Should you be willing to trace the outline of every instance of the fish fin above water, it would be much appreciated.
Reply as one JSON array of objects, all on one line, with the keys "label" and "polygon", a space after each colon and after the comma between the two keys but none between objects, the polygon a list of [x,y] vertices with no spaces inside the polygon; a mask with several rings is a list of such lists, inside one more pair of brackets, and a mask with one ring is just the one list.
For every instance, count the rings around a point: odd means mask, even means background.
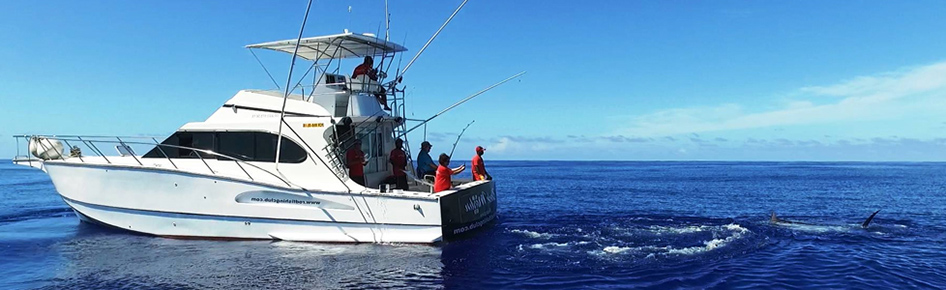
[{"label": "fish fin above water", "polygon": [[878,210],[873,213],[862,223],[861,227],[863,228],[867,228],[873,219],[880,210]]},{"label": "fish fin above water", "polygon": [[777,217],[775,212],[774,211],[770,213],[772,214],[771,215],[770,222],[774,223],[778,223],[779,221],[778,217]]}]

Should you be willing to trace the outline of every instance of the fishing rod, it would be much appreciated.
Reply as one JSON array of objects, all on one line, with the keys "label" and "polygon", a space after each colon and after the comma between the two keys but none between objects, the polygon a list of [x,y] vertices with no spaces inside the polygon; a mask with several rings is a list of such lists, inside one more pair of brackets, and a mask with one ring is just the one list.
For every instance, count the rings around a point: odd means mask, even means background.
[{"label": "fishing rod", "polygon": [[451,158],[460,139],[465,132],[475,121],[476,120],[473,120],[464,127],[459,134],[453,146],[449,155]]},{"label": "fishing rod", "polygon": [[435,118],[452,109],[468,101],[473,98],[478,96],[496,87],[505,83],[522,75],[527,72],[523,71],[512,76],[490,86],[478,92],[463,99],[444,109],[425,120],[406,131],[398,135],[397,137],[402,137],[412,131],[429,122]]}]

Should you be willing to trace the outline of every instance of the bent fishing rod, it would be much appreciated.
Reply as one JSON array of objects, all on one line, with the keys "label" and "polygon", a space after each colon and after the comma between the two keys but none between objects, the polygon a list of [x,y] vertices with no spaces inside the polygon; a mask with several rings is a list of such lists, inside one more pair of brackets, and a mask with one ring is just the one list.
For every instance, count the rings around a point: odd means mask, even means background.
[{"label": "bent fishing rod", "polygon": [[473,120],[465,126],[461,131],[458,136],[456,140],[453,144],[453,146],[449,155],[451,158],[460,139],[465,132],[475,121],[476,120]]}]

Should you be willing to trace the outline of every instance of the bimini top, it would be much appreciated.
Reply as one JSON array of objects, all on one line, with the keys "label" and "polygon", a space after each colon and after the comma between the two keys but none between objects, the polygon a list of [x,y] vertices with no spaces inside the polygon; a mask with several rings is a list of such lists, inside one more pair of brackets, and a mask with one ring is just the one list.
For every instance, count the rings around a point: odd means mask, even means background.
[{"label": "bimini top", "polygon": [[[380,39],[370,34],[363,35],[347,32],[341,34],[303,38],[301,39],[297,55],[308,60],[337,59],[355,57],[359,57],[381,55],[388,53],[400,52],[408,50],[406,48],[398,44]],[[256,48],[274,50],[292,54],[295,48],[296,39],[279,41],[248,45],[245,47],[251,49]]]}]

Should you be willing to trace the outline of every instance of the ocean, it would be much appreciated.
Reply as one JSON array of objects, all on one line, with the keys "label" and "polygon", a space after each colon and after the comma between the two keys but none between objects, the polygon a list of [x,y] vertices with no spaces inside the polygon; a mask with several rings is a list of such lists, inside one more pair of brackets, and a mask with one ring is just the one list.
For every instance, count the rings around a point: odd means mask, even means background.
[{"label": "ocean", "polygon": [[[325,244],[261,241],[218,241],[157,238],[81,223],[59,197],[46,174],[0,160],[0,289],[365,289],[394,288],[437,289],[649,289],[829,289],[946,288],[946,163],[672,162],[646,162],[490,161],[486,155],[486,166],[496,182],[499,213],[496,222],[470,237],[437,245],[373,244]],[[875,210],[881,210],[866,230],[859,225]],[[774,224],[769,220],[773,211],[782,219],[802,223]]]}]

